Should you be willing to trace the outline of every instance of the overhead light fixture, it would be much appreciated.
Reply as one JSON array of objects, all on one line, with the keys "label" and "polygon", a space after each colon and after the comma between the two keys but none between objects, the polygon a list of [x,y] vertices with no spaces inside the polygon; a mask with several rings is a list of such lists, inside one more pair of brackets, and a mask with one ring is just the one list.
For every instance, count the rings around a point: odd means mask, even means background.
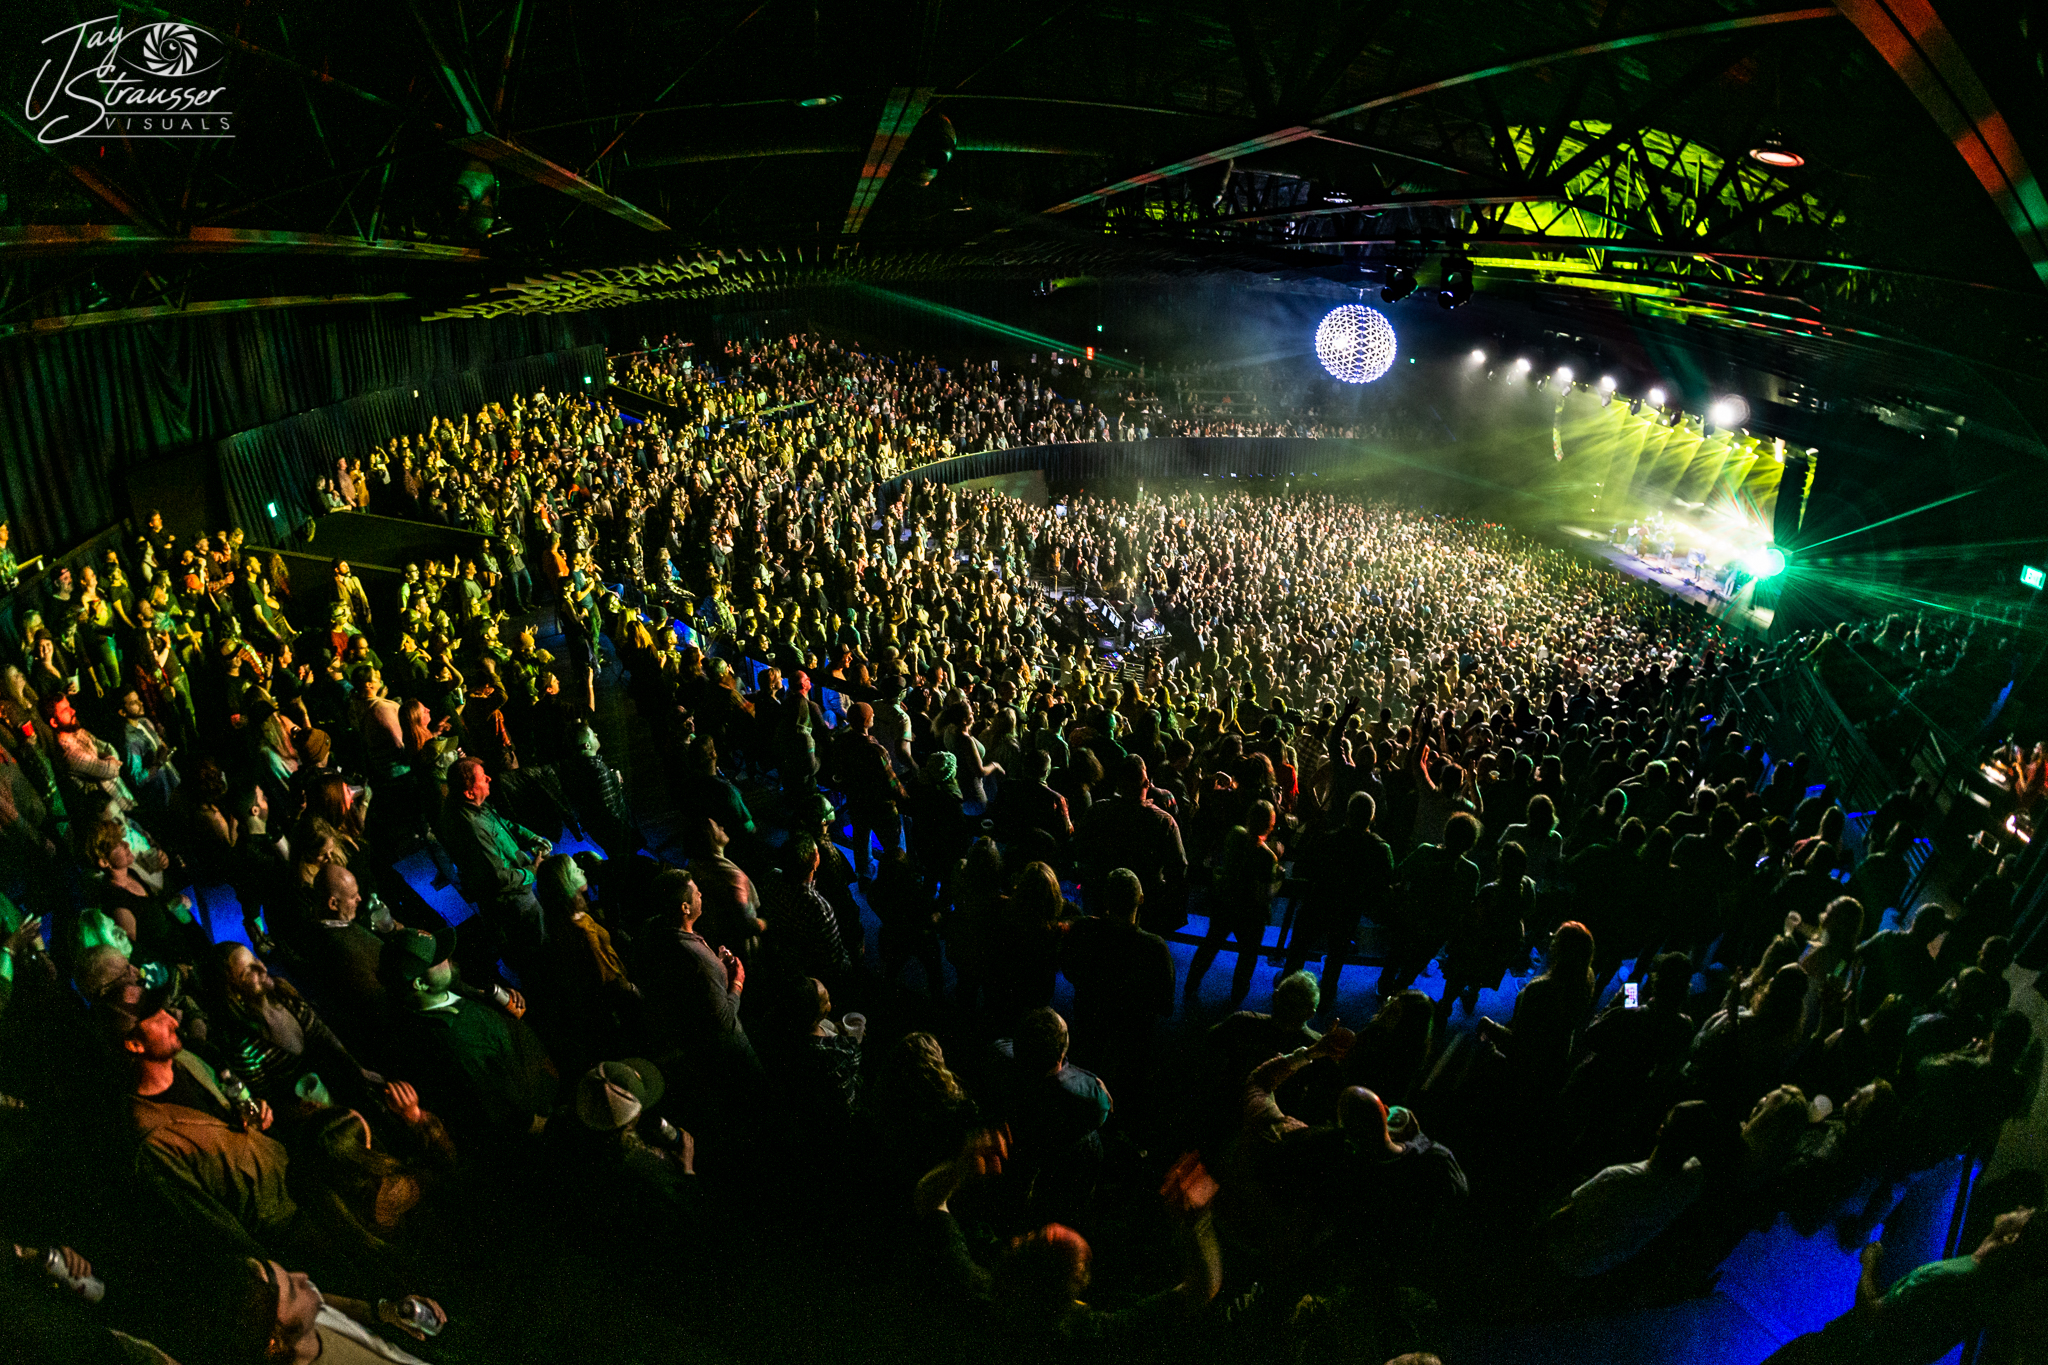
[{"label": "overhead light fixture", "polygon": [[1612,375],[1603,376],[1599,382],[1599,386],[1602,390],[1612,393],[1617,387],[1617,381]]},{"label": "overhead light fixture", "polygon": [[1807,160],[1804,156],[1787,145],[1777,133],[1773,131],[1747,153],[1752,160],[1775,169],[1795,169],[1803,166]]},{"label": "overhead light fixture", "polygon": [[1666,400],[1665,391],[1659,387],[1654,387],[1647,393],[1647,401],[1653,407],[1661,409],[1664,405]]},{"label": "overhead light fixture", "polygon": [[1749,415],[1748,405],[1740,396],[1729,395],[1716,400],[1709,409],[1708,420],[1717,428],[1732,429],[1739,427]]},{"label": "overhead light fixture", "polygon": [[1473,364],[1480,364],[1484,362],[1486,358],[1486,354],[1483,349],[1474,349],[1468,358],[1469,362]]},{"label": "overhead light fixture", "polygon": [[795,102],[798,107],[809,108],[827,107],[839,103],[841,95],[833,94],[800,99]]},{"label": "overhead light fixture", "polygon": [[1567,365],[1560,365],[1555,373],[1560,383],[1568,386],[1574,378],[1574,371]]},{"label": "overhead light fixture", "polygon": [[1391,268],[1386,281],[1380,292],[1383,301],[1390,304],[1401,301],[1415,292],[1417,284],[1412,268],[1404,266]]},{"label": "overhead light fixture", "polygon": [[1441,309],[1452,310],[1470,301],[1474,286],[1474,269],[1472,261],[1461,253],[1444,257],[1442,264],[1442,280],[1436,292],[1436,298]]}]

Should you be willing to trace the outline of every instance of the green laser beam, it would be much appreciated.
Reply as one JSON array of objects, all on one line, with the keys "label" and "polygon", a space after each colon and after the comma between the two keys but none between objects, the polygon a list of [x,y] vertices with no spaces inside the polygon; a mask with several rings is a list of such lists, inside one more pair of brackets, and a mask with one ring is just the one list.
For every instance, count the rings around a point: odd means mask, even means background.
[{"label": "green laser beam", "polygon": [[1921,506],[1814,543],[1798,547],[1799,552],[1803,554],[1848,537],[1892,523],[1976,494],[2000,480],[1993,480],[1987,484],[1925,504]]},{"label": "green laser beam", "polygon": [[[981,315],[869,284],[854,282],[851,287],[867,295],[884,299],[911,310],[945,318],[1018,341],[1076,358],[1085,358],[1087,348],[1065,342]],[[1092,363],[1116,370],[1135,371],[1136,365],[1112,357],[1098,349]]]}]

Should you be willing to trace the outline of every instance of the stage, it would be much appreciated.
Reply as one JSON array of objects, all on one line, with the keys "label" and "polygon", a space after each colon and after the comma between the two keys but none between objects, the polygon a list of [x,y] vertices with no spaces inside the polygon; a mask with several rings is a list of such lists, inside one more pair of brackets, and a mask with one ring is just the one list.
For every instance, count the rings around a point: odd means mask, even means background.
[{"label": "stage", "polygon": [[1717,575],[1703,571],[1699,582],[1689,581],[1684,565],[1673,566],[1660,559],[1642,557],[1608,541],[1597,533],[1576,525],[1560,523],[1556,529],[1578,550],[1644,582],[1648,582],[1674,596],[1698,606],[1726,624],[1762,635],[1769,633],[1775,614],[1774,608],[1752,606],[1751,599],[1754,582],[1745,576],[1733,600],[1717,590]]}]

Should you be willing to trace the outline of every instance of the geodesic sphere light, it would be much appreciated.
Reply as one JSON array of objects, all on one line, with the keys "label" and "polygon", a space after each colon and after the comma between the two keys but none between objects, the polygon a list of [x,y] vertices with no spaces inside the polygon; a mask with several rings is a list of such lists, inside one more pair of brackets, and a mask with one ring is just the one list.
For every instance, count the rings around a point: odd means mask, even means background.
[{"label": "geodesic sphere light", "polygon": [[1318,359],[1328,373],[1342,382],[1356,384],[1369,383],[1382,377],[1393,365],[1396,353],[1396,335],[1390,323],[1379,311],[1353,303],[1332,309],[1321,321],[1314,337]]}]

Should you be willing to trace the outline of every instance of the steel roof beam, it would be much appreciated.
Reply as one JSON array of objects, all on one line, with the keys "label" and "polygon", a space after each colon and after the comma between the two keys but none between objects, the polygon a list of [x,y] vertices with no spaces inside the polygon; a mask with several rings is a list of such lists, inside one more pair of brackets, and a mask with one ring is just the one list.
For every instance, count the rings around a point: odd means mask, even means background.
[{"label": "steel roof beam", "polygon": [[842,230],[844,236],[858,233],[917,123],[932,100],[935,87],[894,87],[889,92]]},{"label": "steel roof beam", "polygon": [[1046,213],[1058,213],[1213,164],[1282,146],[1316,135],[1319,128],[1370,110],[1423,97],[1441,91],[1555,63],[1654,44],[1739,31],[1762,26],[1838,17],[1834,7],[1817,7],[1746,16],[1604,40],[1453,75],[1378,96],[1318,117],[1308,123],[1282,129],[1135,176],[1050,207]]},{"label": "steel roof beam", "polygon": [[1954,145],[2012,230],[2038,280],[2048,285],[2048,200],[2028,167],[2008,123],[1929,0],[1836,0],[1837,7],[1870,41]]}]

